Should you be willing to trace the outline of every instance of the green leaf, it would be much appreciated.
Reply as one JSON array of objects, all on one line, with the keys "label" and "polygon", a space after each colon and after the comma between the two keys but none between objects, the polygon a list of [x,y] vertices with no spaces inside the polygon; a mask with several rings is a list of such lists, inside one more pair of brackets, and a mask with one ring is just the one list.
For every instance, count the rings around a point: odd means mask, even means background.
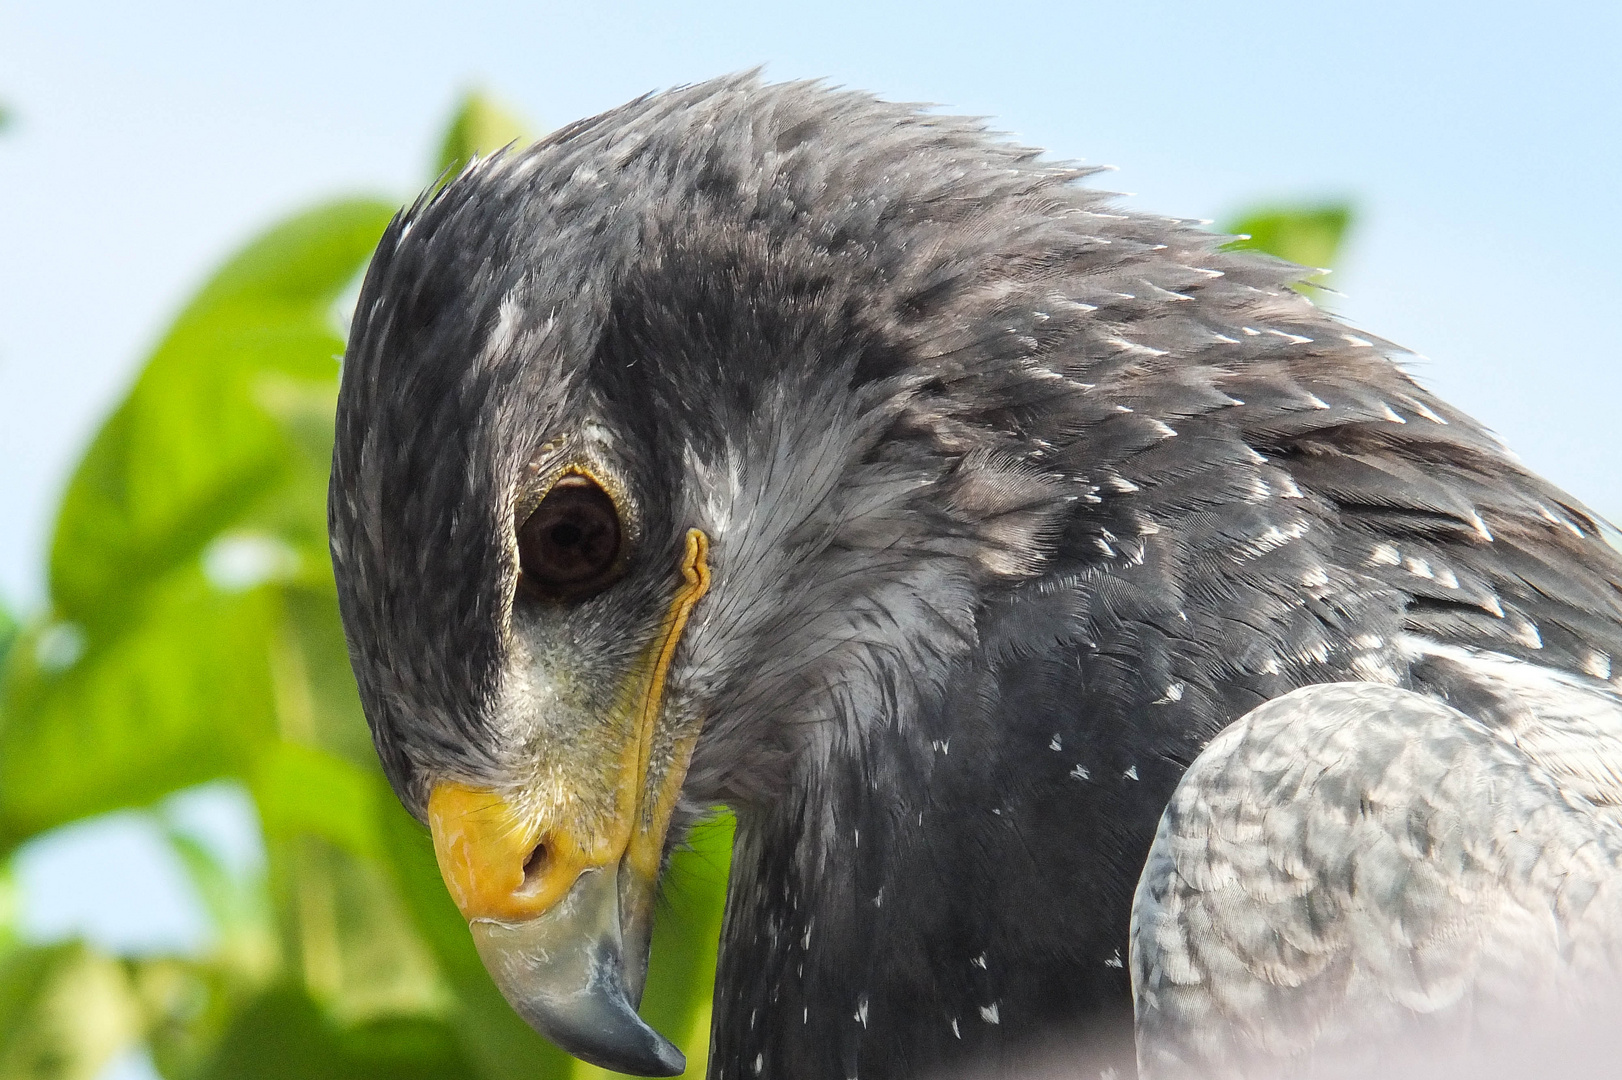
[{"label": "green leaf", "polygon": [[309,834],[294,837],[271,838],[267,845],[272,873],[272,889],[284,926],[284,941],[306,988],[338,1018],[351,1022],[392,1014],[440,1015],[450,1009],[451,997],[387,869]]},{"label": "green leaf", "polygon": [[1241,238],[1228,245],[1235,249],[1260,250],[1312,270],[1325,270],[1333,267],[1340,253],[1342,243],[1353,220],[1353,208],[1346,202],[1270,206],[1253,208],[1221,226],[1221,231]]},{"label": "green leaf", "polygon": [[443,179],[454,177],[474,156],[486,156],[512,143],[526,144],[534,138],[527,123],[482,93],[471,90],[460,102],[443,138],[436,158],[435,175]]},{"label": "green leaf", "polygon": [[269,979],[269,973],[254,972],[255,978],[244,978],[244,972],[217,957],[205,962],[159,957],[149,957],[124,963],[144,1012],[146,1048],[159,1074],[172,1080],[191,1080],[208,1060],[245,1002],[255,996]]},{"label": "green leaf", "polygon": [[[328,598],[313,605],[335,613],[324,535],[325,459],[341,342],[334,325],[333,304],[361,271],[393,209],[389,203],[351,199],[329,204],[272,228],[230,261],[187,307],[93,442],[72,479],[59,514],[51,555],[51,617],[25,633],[6,659],[0,726],[0,851],[39,830],[106,809],[145,802],[171,790],[224,775],[248,776],[256,750],[274,737],[284,713],[300,704],[285,694],[286,642],[314,638],[323,657],[302,667],[328,681],[343,659],[335,626],[302,633],[301,590],[261,588],[285,583]],[[325,410],[326,443],[311,445],[306,412]],[[353,716],[343,715],[336,726],[354,728]]]},{"label": "green leaf", "polygon": [[7,656],[18,635],[20,627],[10,610],[4,603],[0,603],[0,670],[3,670]]},{"label": "green leaf", "polygon": [[125,972],[117,962],[79,943],[15,950],[0,965],[0,1080],[93,1080],[111,1058],[139,1036],[143,1018]]},{"label": "green leaf", "polygon": [[272,988],[241,1011],[226,1032],[210,1062],[200,1073],[200,1080],[472,1080],[479,1075],[462,1054],[453,1031],[444,1023],[422,1017],[394,1017],[348,1027],[340,1026],[301,988],[286,985]]},{"label": "green leaf", "polygon": [[0,861],[0,963],[4,962],[6,956],[18,943],[17,923],[21,910],[21,896],[12,860]]},{"label": "green leaf", "polygon": [[343,344],[332,323],[332,305],[369,257],[394,207],[375,200],[332,203],[273,228],[230,261],[187,307],[146,366],[136,385],[96,438],[73,478],[64,499],[51,552],[51,591],[57,615],[93,631],[125,622],[141,609],[144,592],[173,571],[200,558],[208,544],[228,528],[242,524],[288,475],[293,454],[287,431],[260,398],[269,379],[332,384]]},{"label": "green leaf", "polygon": [[253,746],[274,733],[274,707],[264,656],[264,626],[275,617],[275,598],[264,593],[222,595],[195,570],[174,575],[148,591],[142,619],[118,633],[86,639],[86,631],[73,623],[51,623],[24,634],[9,658],[0,728],[0,850],[8,849],[28,836],[76,818],[149,801],[179,787],[247,770]]},{"label": "green leaf", "polygon": [[282,965],[263,872],[237,876],[221,863],[209,846],[173,824],[165,822],[165,837],[183,864],[214,925],[215,935],[206,964],[223,981],[255,985],[269,981]]},{"label": "green leaf", "polygon": [[[384,783],[360,701],[348,655],[323,529],[320,541],[320,584],[282,590],[287,618],[286,631],[273,652],[279,699],[289,701],[296,695],[305,698],[309,715],[300,718],[285,709],[286,736],[323,748],[370,776],[375,787]],[[324,508],[326,482],[324,466],[319,500]]]},{"label": "green leaf", "polygon": [[378,784],[372,776],[348,762],[317,748],[289,742],[278,742],[263,756],[253,790],[267,834],[297,835],[301,833],[318,836],[356,856],[380,861],[384,853],[377,827]]}]

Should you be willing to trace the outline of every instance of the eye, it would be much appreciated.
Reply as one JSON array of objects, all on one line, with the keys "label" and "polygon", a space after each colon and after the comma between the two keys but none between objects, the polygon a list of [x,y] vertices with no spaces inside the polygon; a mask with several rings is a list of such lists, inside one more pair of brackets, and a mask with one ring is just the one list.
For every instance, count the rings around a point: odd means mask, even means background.
[{"label": "eye", "polygon": [[595,481],[583,475],[569,474],[560,478],[516,533],[523,583],[548,599],[582,599],[605,588],[615,576],[622,532],[618,512],[612,499]]}]

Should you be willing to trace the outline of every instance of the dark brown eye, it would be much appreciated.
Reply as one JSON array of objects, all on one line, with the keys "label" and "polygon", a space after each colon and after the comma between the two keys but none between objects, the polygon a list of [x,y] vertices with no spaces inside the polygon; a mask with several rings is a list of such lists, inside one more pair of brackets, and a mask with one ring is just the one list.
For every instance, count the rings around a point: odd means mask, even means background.
[{"label": "dark brown eye", "polygon": [[583,475],[567,474],[557,482],[518,530],[517,539],[522,580],[533,590],[550,599],[581,599],[606,587],[615,572],[621,541],[621,525],[616,507],[606,492],[594,481]]}]

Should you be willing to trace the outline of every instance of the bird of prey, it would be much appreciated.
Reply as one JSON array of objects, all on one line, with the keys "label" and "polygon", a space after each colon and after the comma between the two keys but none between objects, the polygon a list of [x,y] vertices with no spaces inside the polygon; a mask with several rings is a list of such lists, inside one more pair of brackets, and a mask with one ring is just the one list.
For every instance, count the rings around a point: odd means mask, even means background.
[{"label": "bird of prey", "polygon": [[1138,1062],[1148,1078],[1310,1067],[1318,1057],[1431,1026],[1467,1035],[1546,999],[1579,1003],[1608,977],[1621,934],[1622,568],[1594,514],[1520,465],[1483,427],[1413,382],[1395,346],[1336,320],[1291,290],[1301,269],[1228,247],[1194,223],[1130,211],[1080,181],[1089,174],[956,119],[825,87],[733,77],[650,96],[472,165],[401,212],[383,236],[361,291],[342,375],[330,503],[332,551],[352,660],[378,752],[400,800],[431,829],[442,872],[494,980],[525,1020],[579,1057],[627,1072],[675,1074],[682,1055],[636,1016],[661,868],[692,823],[724,804],[738,821],[715,994],[711,1077],[911,1078],[1001,1062],[1135,1012]]}]

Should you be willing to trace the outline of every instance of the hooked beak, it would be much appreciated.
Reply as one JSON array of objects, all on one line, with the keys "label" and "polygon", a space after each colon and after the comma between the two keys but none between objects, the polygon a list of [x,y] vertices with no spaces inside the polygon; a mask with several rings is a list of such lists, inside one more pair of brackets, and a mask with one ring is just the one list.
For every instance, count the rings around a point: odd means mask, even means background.
[{"label": "hooked beak", "polygon": [[[505,998],[527,1023],[567,1052],[590,1063],[615,1071],[647,1076],[676,1076],[685,1070],[684,1054],[637,1015],[644,980],[651,919],[624,916],[619,873],[588,869],[559,904],[540,916],[516,924],[481,918],[470,921],[473,939],[483,962]],[[646,892],[649,903],[635,905],[651,912],[651,883],[636,881],[630,887]]]},{"label": "hooked beak", "polygon": [[448,781],[437,783],[429,794],[428,817],[441,874],[469,926],[480,957],[506,1000],[533,1028],[575,1057],[610,1070],[648,1076],[674,1076],[685,1070],[684,1054],[637,1015],[645,979],[657,885],[666,835],[697,733],[677,741],[658,775],[650,777],[650,757],[670,661],[693,606],[708,587],[707,537],[690,529],[681,568],[683,577],[660,631],[634,672],[619,715],[604,719],[624,735],[617,760],[602,766],[613,786],[612,813],[585,820],[570,815],[568,806]]}]

